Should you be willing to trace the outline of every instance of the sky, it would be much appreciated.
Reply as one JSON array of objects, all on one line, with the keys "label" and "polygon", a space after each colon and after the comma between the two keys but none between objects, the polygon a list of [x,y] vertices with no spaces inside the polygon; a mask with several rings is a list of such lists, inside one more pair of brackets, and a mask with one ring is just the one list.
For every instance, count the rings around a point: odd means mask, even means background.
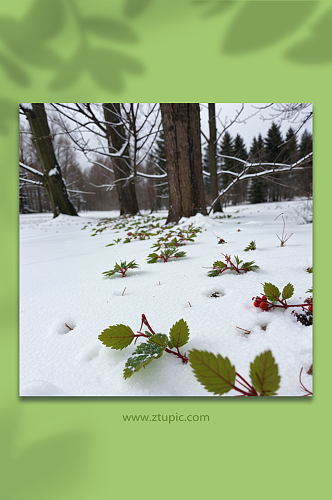
[{"label": "sky", "polygon": [[[284,139],[289,126],[297,130],[307,113],[312,110],[312,105],[304,109],[302,113],[290,120],[285,119],[281,120],[280,114],[278,111],[281,105],[276,102],[273,107],[265,108],[270,103],[244,103],[244,109],[236,122],[232,124],[228,130],[233,138],[238,134],[242,136],[248,150],[251,146],[253,138],[260,133],[265,137],[273,121],[281,125],[281,131]],[[221,132],[236,116],[241,109],[243,103],[216,103],[217,129],[217,134]],[[203,132],[207,137],[209,136],[208,113],[208,103],[201,103],[201,127]],[[81,169],[89,168],[91,166],[83,155],[78,152]],[[299,132],[299,140],[305,129],[312,133],[312,120],[311,118]],[[202,138],[202,146],[207,142]],[[91,143],[93,144],[93,138]]]},{"label": "sky", "polygon": [[[233,123],[229,130],[232,137],[239,133],[245,142],[248,149],[251,145],[253,137],[257,137],[260,132],[264,138],[272,122],[271,115],[275,115],[278,113],[270,108],[257,112],[257,107],[267,106],[267,103],[244,103],[244,109],[239,118],[242,123]],[[220,134],[222,128],[222,124],[228,123],[236,117],[237,111],[241,110],[242,103],[216,103],[216,115],[220,117],[217,121],[217,128]],[[286,120],[280,121],[280,118],[276,118],[275,122],[280,123],[282,134],[284,139],[289,126],[296,130],[299,126],[305,114],[301,114],[294,121]],[[201,105],[201,124],[203,132],[208,136],[209,132],[208,125],[208,104],[205,103]],[[312,119],[299,131],[299,138],[306,128],[312,134]],[[304,113],[312,110],[312,105],[305,109]],[[248,118],[255,113],[257,115]]]}]

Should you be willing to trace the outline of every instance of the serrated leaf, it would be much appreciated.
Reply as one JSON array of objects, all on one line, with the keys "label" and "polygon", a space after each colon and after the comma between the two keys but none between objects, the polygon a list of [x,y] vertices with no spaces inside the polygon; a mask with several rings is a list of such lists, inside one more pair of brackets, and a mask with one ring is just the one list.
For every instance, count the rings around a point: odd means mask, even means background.
[{"label": "serrated leaf", "polygon": [[150,343],[144,343],[138,346],[136,350],[131,357],[127,360],[123,374],[125,379],[129,378],[135,373],[155,359],[161,357],[167,345],[163,346],[148,342]]},{"label": "serrated leaf", "polygon": [[289,283],[283,288],[282,293],[282,300],[284,300],[288,299],[292,297],[294,292],[294,288],[292,284],[290,283]]},{"label": "serrated leaf", "polygon": [[246,262],[242,264],[242,268],[245,268],[243,269],[251,267],[254,263],[254,261],[250,261],[252,262]]},{"label": "serrated leaf", "polygon": [[148,258],[147,263],[153,263],[157,262],[159,255],[155,253],[152,253],[148,255]]},{"label": "serrated leaf", "polygon": [[108,327],[97,337],[106,347],[111,347],[112,349],[121,350],[126,347],[129,346],[135,337],[134,333],[130,327],[122,324],[119,324]]},{"label": "serrated leaf", "polygon": [[108,271],[101,273],[106,276],[110,276],[109,277],[114,275],[116,271],[115,270],[111,270],[109,271]]},{"label": "serrated leaf", "polygon": [[171,344],[172,342],[172,347],[174,347],[178,348],[183,346],[188,342],[189,338],[189,328],[187,322],[183,319],[181,319],[175,323],[171,328],[169,333]]},{"label": "serrated leaf", "polygon": [[139,268],[138,264],[134,261],[136,260],[133,260],[127,264],[127,267],[131,269]]},{"label": "serrated leaf", "polygon": [[167,335],[159,333],[157,334],[152,335],[148,336],[150,337],[148,341],[149,342],[166,348],[168,343],[168,339]]},{"label": "serrated leaf", "polygon": [[193,349],[193,350],[189,352],[189,361],[192,367],[196,377],[201,384],[210,392],[221,395],[230,391],[234,386],[236,375],[235,367],[232,366],[228,358],[224,358],[219,354],[216,356],[210,352]]},{"label": "serrated leaf", "polygon": [[271,396],[275,395],[279,387],[280,383],[280,377],[278,373],[278,365],[276,364],[271,352],[272,351],[266,351],[260,355],[255,358],[254,362],[250,364],[250,377],[254,388],[258,391],[261,396]]},{"label": "serrated leaf", "polygon": [[274,285],[271,283],[265,283],[264,286],[264,293],[268,300],[274,302],[278,301],[278,300],[280,296],[280,292],[278,288]]},{"label": "serrated leaf", "polygon": [[211,277],[217,277],[220,273],[221,272],[217,269],[218,270],[212,270],[208,272],[208,276]]},{"label": "serrated leaf", "polygon": [[178,258],[184,257],[186,256],[186,252],[182,251],[178,252],[173,255]]},{"label": "serrated leaf", "polygon": [[218,268],[223,268],[227,267],[226,264],[221,261],[216,261],[213,263],[213,267]]},{"label": "serrated leaf", "polygon": [[259,266],[257,265],[252,265],[251,267],[250,265],[250,270],[252,271],[256,271],[254,270],[259,269]]}]

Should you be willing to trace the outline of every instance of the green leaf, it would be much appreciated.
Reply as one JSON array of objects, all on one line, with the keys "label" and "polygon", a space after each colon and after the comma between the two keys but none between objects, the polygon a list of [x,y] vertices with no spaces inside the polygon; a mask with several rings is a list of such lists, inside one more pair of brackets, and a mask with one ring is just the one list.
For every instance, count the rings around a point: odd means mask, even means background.
[{"label": "green leaf", "polygon": [[186,252],[182,251],[175,253],[174,256],[175,257],[179,258],[184,257],[186,256]]},{"label": "green leaf", "polygon": [[101,273],[106,276],[110,276],[109,277],[114,275],[116,271],[114,270],[111,270]]},{"label": "green leaf", "polygon": [[249,269],[252,271],[256,271],[254,270],[259,269],[259,266],[257,265],[252,265],[252,267],[251,265]]},{"label": "green leaf", "polygon": [[216,268],[223,268],[227,267],[226,264],[221,261],[216,261],[213,263],[213,267]]},{"label": "green leaf", "polygon": [[280,383],[280,377],[278,373],[278,365],[276,364],[271,352],[272,351],[266,351],[260,355],[255,358],[254,362],[250,364],[250,377],[253,385],[258,392],[259,392],[261,396],[271,396],[275,395],[279,387]]},{"label": "green leaf", "polygon": [[107,245],[105,246],[107,247],[115,245],[115,243],[112,243]]},{"label": "green leaf", "polygon": [[135,337],[133,332],[130,327],[122,324],[118,324],[109,327],[104,330],[98,337],[101,342],[107,347],[111,347],[112,349],[121,350],[126,347],[129,346]]},{"label": "green leaf", "polygon": [[294,292],[294,288],[292,284],[290,283],[289,283],[283,288],[282,293],[282,300],[284,300],[288,299],[292,297]]},{"label": "green leaf", "polygon": [[154,253],[152,253],[148,255],[148,258],[147,263],[156,263],[158,259],[158,254]]},{"label": "green leaf", "polygon": [[210,392],[221,395],[230,391],[234,387],[236,375],[235,367],[231,365],[229,359],[221,357],[219,353],[217,356],[206,351],[201,351],[194,349],[189,352],[189,361],[193,369],[195,375],[199,382]]},{"label": "green leaf", "polygon": [[187,343],[189,339],[189,328],[187,322],[183,319],[181,319],[175,323],[171,328],[169,333],[171,344],[172,342],[172,347],[176,347],[177,348],[181,347]]},{"label": "green leaf", "polygon": [[148,341],[149,342],[161,346],[159,347],[164,347],[166,348],[168,343],[168,339],[167,335],[159,333],[157,334],[148,336],[150,337]]},{"label": "green leaf", "polygon": [[308,293],[313,293],[313,288],[312,288],[307,291],[305,292]]},{"label": "green leaf", "polygon": [[309,267],[307,270],[308,273],[313,273],[313,267]]},{"label": "green leaf", "polygon": [[255,240],[252,240],[244,250],[244,251],[255,250],[256,250],[256,245]]},{"label": "green leaf", "polygon": [[127,264],[127,267],[131,269],[139,268],[138,264],[134,261],[136,260],[133,260]]},{"label": "green leaf", "polygon": [[220,274],[220,270],[218,269],[214,270],[212,270],[208,272],[208,276],[211,277],[216,277]]},{"label": "green leaf", "polygon": [[264,286],[264,293],[268,300],[274,302],[278,301],[278,300],[280,296],[280,292],[278,288],[274,285],[271,283],[265,283]]},{"label": "green leaf", "polygon": [[127,360],[123,374],[125,379],[129,378],[135,373],[155,359],[161,357],[167,345],[163,346],[158,345],[154,343],[151,343],[149,338],[149,343],[144,343],[138,346],[136,350],[131,357]]},{"label": "green leaf", "polygon": [[250,261],[252,262],[246,262],[242,264],[242,268],[247,269],[245,268],[250,268],[254,263],[254,261]]}]

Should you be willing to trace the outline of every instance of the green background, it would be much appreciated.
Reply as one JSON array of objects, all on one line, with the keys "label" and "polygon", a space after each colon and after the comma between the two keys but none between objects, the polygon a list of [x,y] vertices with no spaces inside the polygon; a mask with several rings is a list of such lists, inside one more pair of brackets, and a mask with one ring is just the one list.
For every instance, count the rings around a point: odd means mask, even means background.
[{"label": "green background", "polygon": [[[12,0],[0,6],[0,157],[1,179],[0,189],[1,257],[1,411],[1,470],[6,499],[82,499],[126,495],[166,498],[189,496],[195,498],[217,494],[230,497],[311,498],[327,484],[329,462],[324,453],[331,443],[329,378],[330,374],[331,333],[328,328],[329,296],[327,292],[330,270],[329,264],[331,167],[330,162],[332,105],[331,100],[332,53],[330,27],[332,23],[332,2],[281,1],[233,2],[205,2],[146,0],[24,0]],[[314,102],[314,170],[315,362],[314,398],[253,399],[223,398],[103,398],[18,398],[19,307],[18,298],[18,102],[110,102]],[[161,414],[210,414],[210,423],[126,423],[121,420],[124,413]]]}]

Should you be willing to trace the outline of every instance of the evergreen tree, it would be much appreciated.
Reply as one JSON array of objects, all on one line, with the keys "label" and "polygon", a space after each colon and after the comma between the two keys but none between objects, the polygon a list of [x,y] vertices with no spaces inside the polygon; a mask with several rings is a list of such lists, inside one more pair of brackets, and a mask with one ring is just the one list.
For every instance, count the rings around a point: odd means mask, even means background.
[{"label": "evergreen tree", "polygon": [[[218,154],[222,155],[233,156],[234,154],[234,143],[233,139],[228,131],[226,131],[223,136],[222,140],[219,146]],[[226,158],[219,158],[219,167],[223,170],[231,170],[234,165],[234,160]],[[233,176],[226,174],[222,174],[221,179],[222,187],[225,188],[231,181]]]},{"label": "evergreen tree", "polygon": [[[281,151],[283,151],[282,143],[283,145],[283,140],[280,128],[280,125],[273,122],[268,132],[264,142],[265,146],[265,161],[273,163],[283,163],[285,159],[285,154]],[[278,174],[273,176],[274,182],[269,182],[268,193],[268,201],[278,201],[281,199],[280,186],[277,182],[280,182],[280,175]]]},{"label": "evergreen tree", "polygon": [[286,137],[286,146],[284,155],[287,163],[292,163],[296,162],[299,158],[298,152],[298,148],[297,137],[293,128],[291,127],[287,130]]},{"label": "evergreen tree", "polygon": [[[267,197],[266,194],[266,181],[262,177],[256,177],[251,180],[249,187],[249,201],[253,204],[265,202]],[[257,140],[254,136],[250,150],[250,157],[251,161],[256,162],[261,162],[264,158],[264,141],[260,133]],[[256,168],[256,172],[258,172],[260,168]]]},{"label": "evergreen tree", "polygon": [[[307,166],[307,167],[304,171],[301,176],[301,187],[303,191],[301,194],[305,196],[312,196],[312,160]],[[306,130],[302,133],[299,149],[299,153],[300,159],[313,151],[313,141],[312,134]]]},{"label": "evergreen tree", "polygon": [[[232,201],[234,205],[245,202],[247,197],[246,195],[247,193],[248,182],[244,181],[235,186],[233,190],[233,199]],[[235,138],[233,148],[234,152],[234,156],[247,161],[248,156],[246,146],[242,137],[238,133]],[[237,164],[236,161],[234,166],[233,171],[242,172],[243,164],[239,162]]]}]

